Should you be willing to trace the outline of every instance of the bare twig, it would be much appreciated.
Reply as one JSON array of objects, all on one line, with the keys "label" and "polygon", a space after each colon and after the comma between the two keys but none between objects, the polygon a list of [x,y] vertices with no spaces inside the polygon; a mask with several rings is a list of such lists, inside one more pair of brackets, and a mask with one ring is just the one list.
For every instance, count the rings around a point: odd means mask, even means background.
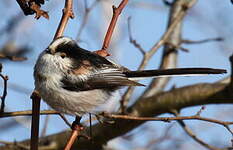
[{"label": "bare twig", "polygon": [[22,61],[27,60],[26,53],[27,55],[30,51],[31,50],[27,47],[29,46],[24,46],[18,47],[16,46],[15,41],[9,40],[9,42],[8,40],[0,50],[0,59],[8,59],[12,61]]},{"label": "bare twig", "polygon": [[15,142],[11,142],[5,141],[0,140],[0,144],[11,145],[17,146],[16,147],[21,149],[24,150],[29,150],[29,147],[20,143]]},{"label": "bare twig", "polygon": [[211,38],[200,40],[195,41],[193,40],[184,39],[180,42],[182,43],[187,44],[201,44],[209,42],[220,42],[224,40],[222,37],[219,37],[215,38]]},{"label": "bare twig", "polygon": [[1,104],[0,113],[1,115],[4,111],[5,105],[5,101],[7,94],[7,86],[8,76],[5,76],[1,74],[2,66],[1,64],[0,75],[1,79],[2,77],[4,84],[3,82],[4,86],[3,84],[4,89],[3,87],[3,93],[1,97]]},{"label": "bare twig", "polygon": [[28,59],[25,57],[17,56],[13,56],[7,55],[1,52],[0,53],[0,59],[8,59],[12,61],[23,61]]},{"label": "bare twig", "polygon": [[[149,142],[146,146],[145,149],[152,149],[150,147],[158,143],[158,144],[163,142],[169,139],[171,139],[171,132],[170,132],[173,126],[173,124],[172,124],[166,128],[162,136],[156,139],[153,139],[150,141]],[[155,149],[157,148],[152,148]]]},{"label": "bare twig", "polygon": [[[188,1],[184,0],[176,0],[178,1],[173,1],[172,7],[170,9],[170,14],[168,23],[168,27],[167,31],[163,36],[160,41],[156,44],[154,46],[151,50],[152,55],[160,46],[165,44],[164,49],[163,50],[163,54],[159,68],[161,69],[174,68],[176,67],[177,57],[177,53],[171,45],[166,44],[167,43],[180,47],[181,34],[182,26],[182,21],[184,17],[187,13],[190,8],[196,3],[196,0],[192,0]],[[142,96],[143,96],[147,97],[160,92],[164,89],[168,82],[169,82],[170,78],[161,78],[159,79],[153,79],[153,80]]]},{"label": "bare twig", "polygon": [[195,114],[198,116],[200,116],[203,111],[205,110],[205,106],[202,106],[198,112]]},{"label": "bare twig", "polygon": [[[5,112],[1,114],[0,113],[0,118],[10,117],[23,116],[30,116],[32,115],[32,111],[30,110],[26,110],[28,111],[21,111],[9,112]],[[52,110],[42,110],[44,111],[40,111],[40,115],[58,115],[59,113],[59,112]]]},{"label": "bare twig", "polygon": [[225,126],[228,125],[233,125],[233,121],[222,121],[214,119],[202,117],[198,115],[188,116],[171,117],[141,117],[125,115],[112,114],[104,113],[102,113],[98,115],[101,115],[107,118],[116,119],[130,120],[141,121],[162,121],[167,122],[181,120],[198,120],[205,121],[218,124]]},{"label": "bare twig", "polygon": [[[202,117],[200,116],[199,111],[198,113],[192,116],[188,116],[172,117],[141,117],[125,115],[121,115],[105,113],[102,113],[96,116],[101,116],[112,119],[134,120],[139,121],[162,121],[167,122],[181,120],[200,120],[209,122],[219,124],[224,126],[228,126],[233,124],[233,121],[222,121],[214,119]],[[0,119],[2,117],[8,117],[25,116],[32,115],[32,111],[17,111],[19,112],[4,113],[0,115]],[[43,110],[45,111],[40,111],[40,115],[59,115],[59,113],[53,110]],[[203,110],[203,107],[200,109]]]},{"label": "bare twig", "polygon": [[[122,99],[120,101],[120,111],[121,113],[125,113],[126,105],[127,107],[130,97],[132,94],[135,88],[136,87],[130,86],[132,87],[128,87],[126,91],[122,97]],[[128,25],[129,39],[130,43],[132,43],[143,55],[145,59],[145,56],[147,53],[135,39],[133,38],[131,30],[131,26],[130,21],[131,21],[131,17],[129,17],[128,20]],[[140,67],[137,69],[139,70],[143,69],[143,67],[141,64]]]},{"label": "bare twig", "polygon": [[129,17],[128,20],[128,25],[129,39],[130,43],[131,43],[144,55],[146,52],[145,51],[137,41],[133,38],[131,28],[131,17]]},{"label": "bare twig", "polygon": [[[185,124],[184,120],[179,120],[177,121],[184,131],[195,141],[201,145],[211,150],[219,150],[221,149],[212,146],[206,143],[200,139],[193,133],[191,129],[190,130],[186,124]],[[204,109],[204,107],[202,107],[197,113],[196,115],[200,116],[200,114]],[[179,117],[179,113],[176,111],[174,111],[174,115],[177,117]]]},{"label": "bare twig", "polygon": [[68,142],[65,147],[64,150],[70,150],[77,137],[81,135],[82,134],[80,134],[83,129],[84,129],[82,125],[80,123],[81,117],[76,117],[76,118],[72,125],[72,132],[69,140],[68,141]]},{"label": "bare twig", "polygon": [[[233,104],[232,95],[232,88],[229,88],[228,85],[229,82],[224,82],[223,84],[221,80],[219,84],[219,82],[212,84],[198,84],[190,86],[187,86],[158,94],[151,97],[141,97],[131,106],[127,109],[132,116],[156,116],[162,114],[167,113],[171,111],[171,109],[178,110],[189,107],[201,105],[206,104],[204,105],[211,104]],[[93,141],[96,141],[94,147],[89,141],[85,140],[79,140],[72,146],[76,146],[80,149],[96,149],[96,146],[100,146],[110,140],[125,134],[139,126],[146,121],[137,121],[117,119],[114,120],[114,124],[108,125],[97,124],[92,127],[93,131]],[[57,145],[56,149],[63,149],[65,144],[64,140],[70,133],[69,129],[68,131],[61,132],[41,139],[41,142],[52,141],[56,141]],[[9,150],[5,147],[0,147],[1,150]],[[88,127],[85,131],[86,132],[90,131]]]},{"label": "bare twig", "polygon": [[71,128],[72,126],[69,122],[65,117],[63,114],[59,113],[58,114],[69,127]]},{"label": "bare twig", "polygon": [[195,141],[201,145],[211,150],[221,150],[221,149],[214,147],[208,144],[200,139],[193,133],[191,129],[188,128],[186,124],[185,124],[183,120],[179,120],[178,122],[185,132]]},{"label": "bare twig", "polygon": [[[177,25],[177,23],[178,25],[186,14],[187,14],[188,8],[191,8],[194,4],[196,1],[197,0],[193,0],[193,1],[183,4],[182,9],[176,13],[176,14],[173,18],[167,30],[160,39],[149,51],[144,53],[143,60],[142,59],[140,66],[139,64],[138,70],[141,70],[145,68],[151,58],[159,48],[167,42]],[[135,88],[136,87],[129,87],[122,97],[121,101],[121,113],[123,107],[127,106],[127,105],[132,94]],[[148,89],[143,95],[149,96],[152,95],[153,91],[150,90],[154,89],[151,87],[155,87],[154,86],[153,82]],[[168,60],[168,57],[167,59],[164,60]],[[169,64],[167,63],[166,63],[164,64]],[[161,66],[163,66],[162,64]]]},{"label": "bare twig", "polygon": [[73,0],[66,0],[65,2],[65,6],[63,10],[63,14],[58,27],[56,32],[54,38],[55,39],[63,35],[65,28],[68,22],[69,17],[70,18],[74,18],[73,9],[72,10],[73,4]]},{"label": "bare twig", "polygon": [[122,0],[119,6],[117,7],[113,6],[112,9],[113,7],[113,15],[110,23],[106,34],[105,37],[102,47],[102,49],[94,52],[101,56],[106,57],[104,56],[108,56],[110,55],[107,51],[107,50],[109,46],[112,35],[117,22],[119,16],[126,5],[127,5],[128,1],[129,0]]},{"label": "bare twig", "polygon": [[46,133],[48,127],[49,119],[49,115],[46,115],[45,118],[44,125],[41,132],[41,137],[43,137],[47,134]]},{"label": "bare twig", "polygon": [[[4,141],[0,140],[0,144],[4,144],[9,146],[13,146],[18,150],[30,150],[29,146],[28,146],[24,143],[16,142],[12,142]],[[51,144],[47,144],[44,146],[40,146],[40,150],[49,150],[56,149],[56,144],[52,142]]]},{"label": "bare twig", "polygon": [[81,35],[83,30],[87,23],[89,15],[92,9],[98,4],[99,0],[96,0],[91,4],[92,5],[88,7],[87,4],[87,0],[83,0],[84,2],[84,8],[85,6],[84,11],[84,16],[81,24],[76,37],[76,40],[79,41]]}]

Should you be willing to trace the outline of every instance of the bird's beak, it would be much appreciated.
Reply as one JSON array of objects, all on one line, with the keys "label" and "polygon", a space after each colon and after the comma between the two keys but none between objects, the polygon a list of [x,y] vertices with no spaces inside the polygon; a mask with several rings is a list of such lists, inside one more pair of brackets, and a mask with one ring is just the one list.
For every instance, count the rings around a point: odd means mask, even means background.
[{"label": "bird's beak", "polygon": [[44,51],[48,54],[53,54],[51,50],[48,48]]}]

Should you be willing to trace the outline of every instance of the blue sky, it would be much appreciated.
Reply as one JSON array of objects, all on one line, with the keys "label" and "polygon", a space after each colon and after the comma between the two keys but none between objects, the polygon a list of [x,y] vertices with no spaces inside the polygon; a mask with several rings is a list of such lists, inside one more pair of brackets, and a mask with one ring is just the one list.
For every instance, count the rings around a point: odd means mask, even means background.
[{"label": "blue sky", "polygon": [[[232,24],[230,21],[232,18],[232,5],[228,0],[224,1],[212,0],[198,1],[198,3],[189,13],[184,22],[183,37],[194,40],[223,36],[227,39],[221,44],[214,42],[198,45],[184,45],[184,47],[190,49],[189,53],[179,51],[178,67],[205,67],[220,68],[227,69],[230,73],[230,66],[228,58],[232,52],[231,46],[232,40]],[[34,87],[32,74],[33,70],[33,66],[39,53],[49,44],[53,37],[61,15],[61,10],[63,6],[63,1],[54,0],[47,2],[43,8],[49,11],[50,19],[48,20],[42,18],[38,20],[33,19],[33,16],[24,16],[18,27],[12,32],[17,45],[28,45],[33,49],[33,53],[29,56],[29,60],[25,62],[12,62],[6,61],[3,63],[4,69],[4,74],[9,75],[9,84],[17,84],[28,89],[26,93],[20,93],[9,88],[6,106],[11,111],[22,110],[26,110],[30,109],[31,103],[29,96]],[[140,52],[129,43],[127,27],[127,17],[132,16],[132,23],[133,36],[141,45],[144,49],[148,50],[157,42],[164,32],[166,28],[168,13],[168,7],[164,6],[161,1],[146,0],[150,7],[146,9],[144,8],[136,8],[131,5],[141,1],[137,0],[132,0],[127,8],[123,12],[118,23],[120,25],[119,29],[120,33],[119,37],[114,36],[113,41],[112,49],[115,55],[111,57],[121,64],[133,70],[137,69],[142,57]],[[91,11],[89,22],[83,32],[81,38],[84,42],[79,43],[81,46],[87,49],[95,50],[101,48],[104,33],[106,29],[103,27],[104,19],[106,19],[101,11],[102,7],[98,5]],[[178,87],[203,82],[213,82],[221,79],[229,74],[223,75],[199,77],[177,77],[171,80],[166,89],[174,85]],[[30,129],[21,125],[16,128],[0,132],[0,140],[4,140],[8,141],[19,140],[29,138],[30,133]],[[11,0],[0,5],[1,13],[6,12],[0,23],[0,28],[6,25],[10,18],[21,12],[15,1]],[[70,21],[66,30],[65,35],[75,38],[81,22],[83,9],[80,4],[75,3],[75,14],[76,18]],[[222,128],[214,126],[213,130],[208,128],[208,134],[204,133],[199,133],[200,137],[210,142],[213,136],[222,135],[224,140],[230,140],[230,135]],[[67,128],[61,119],[56,116],[51,116],[50,123],[48,129],[48,134],[57,132],[63,129]],[[232,106],[219,105],[222,107],[216,106],[208,106],[202,115],[212,116],[232,108]],[[148,65],[147,69],[157,68],[160,62],[161,56],[161,48],[151,60]],[[201,107],[196,107],[191,109],[185,109],[183,112],[184,115],[189,115],[194,113]],[[8,40],[9,34],[1,35],[0,45],[2,45]],[[147,123],[157,128],[161,127],[165,123]],[[199,122],[188,122],[194,129],[199,126]],[[134,97],[138,96],[138,93],[142,92],[143,88],[138,88]],[[177,127],[177,135],[184,134],[182,130]],[[47,109],[47,105],[43,103],[42,109]],[[89,5],[94,1],[88,0]],[[3,121],[9,120],[7,119],[0,119]],[[150,81],[143,81],[144,84]],[[42,127],[44,117],[42,117]],[[226,117],[228,120],[233,118]],[[56,129],[54,126],[56,123]],[[71,116],[69,119],[72,120]]]}]

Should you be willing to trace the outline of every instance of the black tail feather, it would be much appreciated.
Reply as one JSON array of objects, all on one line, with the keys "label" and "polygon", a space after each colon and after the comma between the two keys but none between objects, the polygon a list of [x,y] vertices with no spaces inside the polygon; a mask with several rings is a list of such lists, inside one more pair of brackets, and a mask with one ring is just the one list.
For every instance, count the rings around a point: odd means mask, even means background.
[{"label": "black tail feather", "polygon": [[194,75],[217,74],[222,74],[227,72],[226,70],[222,69],[204,68],[176,68],[174,69],[156,70],[150,70],[136,71],[132,71],[124,72],[125,75],[130,78],[144,77],[163,76],[167,76],[184,75]]}]

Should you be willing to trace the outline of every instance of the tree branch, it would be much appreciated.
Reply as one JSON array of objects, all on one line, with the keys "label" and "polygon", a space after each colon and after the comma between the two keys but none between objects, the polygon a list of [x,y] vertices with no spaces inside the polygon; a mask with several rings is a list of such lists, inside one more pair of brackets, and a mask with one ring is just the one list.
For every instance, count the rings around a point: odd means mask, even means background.
[{"label": "tree branch", "polygon": [[[184,131],[195,141],[201,145],[207,148],[207,149],[214,150],[223,150],[218,148],[217,148],[210,145],[200,139],[194,134],[190,128],[188,128],[188,127],[183,120],[179,120],[177,121]],[[175,113],[176,116],[180,115],[178,114],[180,113]]]},{"label": "tree branch", "polygon": [[65,28],[68,22],[69,17],[70,18],[74,18],[73,9],[72,10],[73,4],[73,0],[66,0],[65,2],[65,6],[63,10],[63,14],[60,22],[56,32],[54,38],[55,39],[63,35]]},{"label": "tree branch", "polygon": [[113,6],[112,9],[113,7],[113,15],[110,23],[106,34],[104,40],[102,47],[102,49],[94,52],[97,53],[99,55],[103,56],[103,57],[111,55],[107,52],[107,48],[108,49],[111,39],[112,35],[114,30],[119,16],[126,5],[127,5],[128,1],[129,0],[122,0],[119,6],[117,7]]},{"label": "tree branch", "polygon": [[40,106],[41,98],[37,92],[35,91],[34,91],[31,96],[32,102],[33,103],[32,106],[32,113],[31,130],[31,135],[30,150],[38,150],[39,134],[39,128],[40,116],[39,112],[40,114]]},{"label": "tree branch", "polygon": [[[1,74],[1,70],[0,72],[0,76],[3,80],[3,93],[1,97],[0,98],[1,98],[1,102],[0,115],[4,112],[5,105],[5,101],[7,94],[7,86],[8,76],[3,76],[5,75]],[[2,65],[1,68],[0,70],[2,69]]]},{"label": "tree branch", "polygon": [[185,39],[181,40],[181,43],[188,44],[201,44],[209,42],[220,42],[224,40],[222,37],[218,37],[214,38],[209,38],[201,40],[195,40],[197,41]]},{"label": "tree branch", "polygon": [[[174,5],[172,8],[173,8],[170,13],[169,25],[167,30],[160,39],[149,51],[144,53],[143,58],[140,65],[139,64],[138,70],[142,70],[144,69],[151,58],[159,48],[167,42],[171,42],[177,45],[180,39],[181,27],[182,20],[187,13],[188,10],[195,4],[196,0],[186,1],[182,0],[178,0]],[[172,51],[174,50],[167,46],[164,49],[163,60],[160,66],[160,69],[173,68],[176,60],[176,52]],[[161,91],[169,80],[168,78],[163,78],[159,79],[154,79],[144,93],[143,96],[150,96]],[[122,97],[121,104],[121,108],[123,108],[127,105],[132,94],[135,88],[136,87],[129,87]],[[175,13],[172,12],[174,11]]]},{"label": "tree branch", "polygon": [[[181,41],[182,24],[183,24],[182,20],[187,13],[190,8],[196,3],[196,0],[192,0],[188,1],[184,0],[178,0],[173,2],[170,12],[170,17],[169,17],[167,33],[170,33],[168,34],[164,34],[163,38],[152,48],[152,52],[157,50],[160,46],[161,43],[161,45],[165,44],[163,51],[163,54],[161,63],[159,68],[162,69],[174,68],[176,67],[177,57],[177,51],[174,50],[174,47],[165,43],[170,43],[179,47],[180,47]],[[158,93],[162,91],[170,80],[170,78],[157,78],[159,79],[154,79],[145,91],[143,95],[144,96],[150,96],[156,93]]]},{"label": "tree branch", "polygon": [[[233,93],[232,89],[228,85],[229,83],[225,84],[221,83],[214,83],[212,84],[196,84],[196,85],[181,87],[183,88],[174,89],[168,92],[163,92],[159,94],[151,96],[152,97],[142,98],[138,99],[136,103],[127,109],[130,115],[138,117],[153,117],[164,113],[168,113],[172,110],[179,110],[187,107],[200,105],[211,104],[216,104],[233,103]],[[146,121],[140,121],[124,120],[118,119],[114,121],[114,124],[98,124],[92,127],[93,133],[92,139],[96,142],[90,145],[89,141],[81,139],[75,143],[73,147],[77,146],[81,149],[96,148],[101,147],[105,143],[110,140],[114,138],[122,135],[137,127]],[[59,133],[42,138],[41,141],[45,141],[56,142],[58,150],[64,148],[65,144],[64,139],[68,139],[69,135],[70,135],[70,131],[65,131]],[[4,147],[0,147],[0,150],[4,149],[5,150],[10,150],[13,148],[9,145]],[[87,128],[85,133],[89,133],[89,129]]]}]

